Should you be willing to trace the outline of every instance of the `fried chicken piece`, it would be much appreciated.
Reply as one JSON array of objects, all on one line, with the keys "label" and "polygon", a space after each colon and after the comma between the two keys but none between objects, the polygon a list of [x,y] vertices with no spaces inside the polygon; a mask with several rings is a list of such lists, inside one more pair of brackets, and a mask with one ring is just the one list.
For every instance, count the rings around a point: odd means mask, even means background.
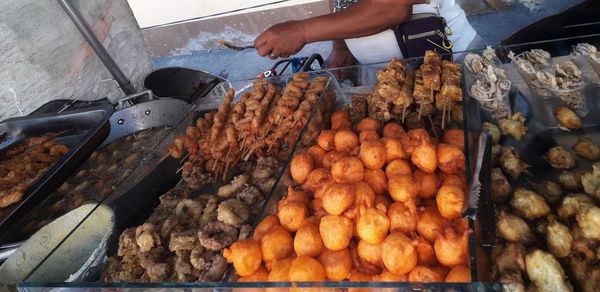
[{"label": "fried chicken piece", "polygon": [[275,158],[271,157],[259,157],[253,172],[252,173],[252,179],[254,180],[261,179],[265,179],[271,177],[275,175],[279,168],[279,164]]},{"label": "fried chicken piece", "polygon": [[501,138],[502,133],[500,129],[495,125],[489,122],[484,122],[482,126],[482,131],[486,131],[490,132],[492,138],[492,142],[493,144],[497,144]]},{"label": "fried chicken piece", "polygon": [[576,213],[576,218],[577,222],[581,229],[582,233],[584,237],[589,239],[600,240],[600,208],[595,206],[585,208],[581,208],[584,209]]},{"label": "fried chicken piece", "polygon": [[226,259],[220,254],[216,252],[210,259],[210,267],[206,271],[201,277],[201,281],[214,282],[219,281],[223,278],[224,273],[228,266]]},{"label": "fried chicken piece", "polygon": [[506,201],[512,195],[513,191],[511,186],[502,172],[500,168],[493,168],[491,172],[492,196],[493,201],[498,204]]},{"label": "fried chicken piece", "polygon": [[550,208],[545,201],[543,197],[536,193],[532,191],[519,187],[514,191],[513,197],[510,201],[510,205],[514,208],[517,213],[518,214],[526,219],[530,220],[534,220],[546,216],[550,212]]},{"label": "fried chicken piece", "polygon": [[556,257],[559,258],[567,257],[571,253],[571,249],[573,244],[573,238],[569,230],[569,228],[556,220],[550,217],[550,222],[546,229],[546,240],[549,251]]},{"label": "fried chicken piece", "polygon": [[235,227],[219,221],[211,221],[204,226],[197,234],[199,241],[200,245],[209,250],[214,251],[219,251],[227,247],[233,243],[238,237],[238,231]]},{"label": "fried chicken piece", "polygon": [[533,187],[534,191],[544,197],[549,204],[554,204],[560,201],[563,195],[562,190],[559,184],[549,180],[545,180],[540,183],[532,182],[534,181],[529,181],[529,184]]},{"label": "fried chicken piece", "polygon": [[558,180],[560,184],[564,189],[568,191],[575,192],[583,190],[583,186],[581,180],[582,176],[586,173],[580,172],[574,172],[564,171],[559,175]]},{"label": "fried chicken piece", "polygon": [[582,126],[582,122],[580,118],[574,111],[567,107],[563,106],[560,106],[554,109],[554,114],[557,119],[559,124],[559,128],[567,130],[579,130]]},{"label": "fried chicken piece", "polygon": [[127,256],[136,255],[139,250],[136,240],[136,228],[132,227],[124,230],[119,237],[119,242],[118,246],[119,246],[117,254],[122,257]]},{"label": "fried chicken piece", "polygon": [[185,250],[189,251],[193,249],[198,243],[198,238],[196,230],[188,230],[183,232],[171,233],[170,237],[169,246],[169,250],[174,251],[178,251]]},{"label": "fried chicken piece", "polygon": [[569,152],[562,146],[557,146],[550,148],[545,157],[546,161],[555,169],[566,170],[574,168],[576,164],[575,156]]},{"label": "fried chicken piece", "polygon": [[256,187],[252,186],[246,186],[246,187],[241,190],[241,191],[237,193],[236,197],[252,210],[249,210],[254,213],[255,212],[259,212],[258,208],[252,208],[259,203],[263,201],[263,196],[261,192]]},{"label": "fried chicken piece", "polygon": [[594,206],[594,202],[592,198],[585,194],[575,194],[567,196],[563,199],[562,203],[557,212],[559,216],[562,220],[566,220],[581,212],[584,209],[590,208],[590,207]]},{"label": "fried chicken piece", "polygon": [[236,192],[240,191],[249,180],[249,176],[245,174],[243,174],[238,176],[234,177],[230,184],[225,185],[220,187],[217,192],[218,197],[228,198],[232,197]]},{"label": "fried chicken piece", "polygon": [[497,159],[502,169],[512,177],[516,179],[523,173],[529,173],[527,169],[530,167],[529,165],[520,160],[519,155],[513,147],[501,147],[500,150],[500,157]]},{"label": "fried chicken piece", "polygon": [[587,160],[592,161],[596,161],[600,160],[600,147],[589,138],[585,137],[581,137],[583,138],[578,138],[577,142],[574,144],[573,149],[576,154],[581,157]]},{"label": "fried chicken piece", "polygon": [[497,217],[497,224],[498,234],[504,239],[511,242],[520,242],[526,244],[531,244],[535,239],[528,225],[524,220],[517,216],[501,210]]},{"label": "fried chicken piece", "polygon": [[575,256],[571,256],[568,261],[570,270],[581,289],[585,292],[600,291],[600,268],[597,266],[589,265],[586,261],[579,258]]},{"label": "fried chicken piece", "polygon": [[509,242],[503,245],[497,245],[492,249],[491,256],[492,261],[494,264],[494,272],[498,274],[503,274],[510,271],[522,272],[526,272],[525,262],[525,258],[526,250],[522,243]]},{"label": "fried chicken piece", "polygon": [[218,199],[214,197],[210,197],[208,201],[201,216],[200,221],[200,226],[202,226],[208,223],[209,222],[217,219],[217,210],[219,203]]},{"label": "fried chicken piece", "polygon": [[149,252],[152,248],[157,247],[161,245],[161,241],[159,235],[156,233],[154,225],[150,223],[145,223],[142,225],[137,227],[135,231],[135,239],[138,246],[141,252]]},{"label": "fried chicken piece", "polygon": [[581,181],[585,192],[589,194],[597,199],[600,199],[600,163],[594,163],[593,167],[593,171],[590,173],[586,173],[581,177]]},{"label": "fried chicken piece", "polygon": [[247,206],[238,199],[230,199],[220,203],[217,209],[217,219],[220,221],[233,226],[239,227],[249,219],[250,213]]},{"label": "fried chicken piece", "polygon": [[529,278],[534,283],[536,288],[540,291],[573,291],[573,289],[568,281],[560,264],[551,254],[538,249],[528,254],[525,259],[526,261],[526,267]]},{"label": "fried chicken piece", "polygon": [[521,140],[521,138],[525,135],[527,131],[527,127],[525,125],[525,118],[520,112],[516,112],[509,118],[499,119],[499,127],[503,135],[509,135],[513,137],[517,140]]}]

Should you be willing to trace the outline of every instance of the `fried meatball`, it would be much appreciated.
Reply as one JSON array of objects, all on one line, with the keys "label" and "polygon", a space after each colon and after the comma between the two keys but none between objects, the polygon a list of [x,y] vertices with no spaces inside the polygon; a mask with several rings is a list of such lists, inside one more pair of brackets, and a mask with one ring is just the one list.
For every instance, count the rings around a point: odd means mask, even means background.
[{"label": "fried meatball", "polygon": [[578,224],[581,229],[582,233],[585,238],[596,240],[600,240],[600,208],[594,206],[594,207],[585,208],[581,211],[576,214],[576,219]]},{"label": "fried meatball", "polygon": [[406,134],[402,126],[396,123],[391,122],[387,124],[386,124],[383,129],[383,136],[386,137],[394,138],[398,138]]},{"label": "fried meatball", "polygon": [[339,160],[349,156],[350,155],[346,152],[339,152],[334,150],[328,152],[323,156],[322,165],[323,168],[330,170],[335,162],[339,161]]},{"label": "fried meatball", "polygon": [[555,220],[552,220],[546,229],[546,240],[549,251],[556,257],[559,258],[567,257],[571,253],[573,238],[570,232],[568,227]]},{"label": "fried meatball", "polygon": [[360,239],[357,248],[358,254],[360,258],[373,265],[381,267],[383,266],[382,257],[382,244],[372,244]]},{"label": "fried meatball", "polygon": [[292,257],[273,262],[271,265],[271,269],[268,276],[267,280],[270,282],[284,282],[289,281],[289,271],[292,261],[296,258]]},{"label": "fried meatball", "polygon": [[422,199],[429,199],[434,197],[437,191],[438,187],[438,180],[436,175],[432,173],[428,173],[424,172],[417,168],[413,174],[413,181],[417,189],[418,197]]},{"label": "fried meatball", "polygon": [[365,142],[366,141],[377,141],[380,139],[378,133],[375,131],[371,130],[368,130],[360,132],[359,136],[359,140],[361,144]]},{"label": "fried meatball", "polygon": [[372,280],[376,282],[406,282],[407,280],[407,276],[405,275],[397,275],[393,273],[388,270],[384,270],[381,274],[373,276]]},{"label": "fried meatball", "polygon": [[323,168],[317,168],[310,173],[302,187],[303,190],[309,192],[313,192],[315,197],[320,198],[325,190],[329,184],[334,183],[335,181],[330,172]]},{"label": "fried meatball", "polygon": [[313,166],[316,170],[316,168],[321,168],[324,155],[325,155],[326,151],[319,146],[317,145],[313,145],[307,149],[306,153],[310,155],[313,159]]},{"label": "fried meatball", "polygon": [[436,207],[430,207],[424,209],[419,215],[417,222],[417,232],[426,239],[432,242],[442,233],[445,225],[447,224],[448,220],[442,216],[440,214]]},{"label": "fried meatball", "polygon": [[363,119],[355,126],[355,131],[357,132],[370,131],[379,131],[381,127],[381,123],[378,120],[371,118],[368,117]]}]

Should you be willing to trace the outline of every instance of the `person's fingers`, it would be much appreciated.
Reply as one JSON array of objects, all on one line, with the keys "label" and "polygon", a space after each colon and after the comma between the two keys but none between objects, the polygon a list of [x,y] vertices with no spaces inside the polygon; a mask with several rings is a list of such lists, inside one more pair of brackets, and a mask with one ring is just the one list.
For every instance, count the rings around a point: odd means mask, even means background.
[{"label": "person's fingers", "polygon": [[259,55],[264,57],[269,55],[272,51],[272,47],[267,43],[268,44],[259,45],[261,46],[256,46],[256,50]]},{"label": "person's fingers", "polygon": [[288,53],[280,55],[281,58],[288,58],[292,55],[290,54],[286,54]]}]

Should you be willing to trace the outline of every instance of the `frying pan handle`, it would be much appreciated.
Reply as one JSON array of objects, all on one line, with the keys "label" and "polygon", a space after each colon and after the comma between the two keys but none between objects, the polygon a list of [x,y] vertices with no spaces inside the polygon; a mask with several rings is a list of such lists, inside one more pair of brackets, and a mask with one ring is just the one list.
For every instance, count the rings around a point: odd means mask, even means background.
[{"label": "frying pan handle", "polygon": [[140,92],[128,95],[118,100],[117,106],[118,108],[122,108],[123,104],[124,103],[145,95],[148,95],[150,101],[154,99],[153,92],[150,90],[145,90]]}]

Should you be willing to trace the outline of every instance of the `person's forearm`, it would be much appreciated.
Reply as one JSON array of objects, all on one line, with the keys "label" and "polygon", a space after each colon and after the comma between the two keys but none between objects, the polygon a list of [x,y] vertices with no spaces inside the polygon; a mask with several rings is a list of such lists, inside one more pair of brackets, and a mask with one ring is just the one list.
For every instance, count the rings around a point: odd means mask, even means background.
[{"label": "person's forearm", "polygon": [[405,22],[409,19],[412,13],[412,6],[407,4],[387,4],[375,3],[371,0],[362,0],[354,5],[340,12],[308,19],[299,22],[305,39],[309,43],[328,40],[335,40],[359,37],[371,35]]}]

